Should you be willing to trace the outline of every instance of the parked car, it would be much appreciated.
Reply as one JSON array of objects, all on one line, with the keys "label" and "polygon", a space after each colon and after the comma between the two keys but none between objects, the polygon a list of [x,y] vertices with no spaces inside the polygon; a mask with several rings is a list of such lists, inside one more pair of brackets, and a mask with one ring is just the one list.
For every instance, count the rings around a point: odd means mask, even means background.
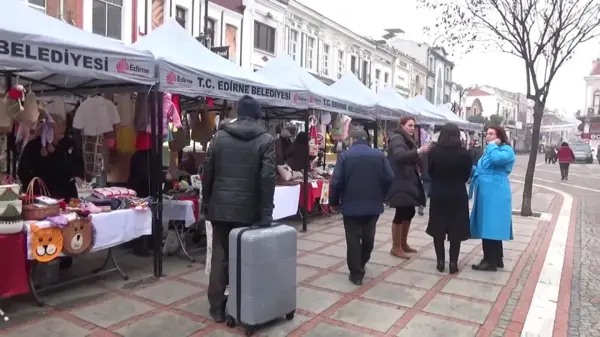
[{"label": "parked car", "polygon": [[585,142],[571,142],[569,145],[573,151],[573,152],[575,156],[575,162],[593,163],[593,152],[589,144]]},{"label": "parked car", "polygon": [[598,161],[599,165],[600,163],[600,144],[596,150],[596,157]]}]

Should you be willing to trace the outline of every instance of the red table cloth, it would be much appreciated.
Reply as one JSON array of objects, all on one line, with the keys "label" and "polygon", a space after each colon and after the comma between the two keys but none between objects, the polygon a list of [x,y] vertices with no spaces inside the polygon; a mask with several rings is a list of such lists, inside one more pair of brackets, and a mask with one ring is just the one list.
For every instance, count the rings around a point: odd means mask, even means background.
[{"label": "red table cloth", "polygon": [[0,261],[0,271],[3,275],[0,279],[0,298],[5,298],[29,293],[28,275],[27,266],[28,265],[26,247],[26,234],[22,232],[23,233],[0,235]]},{"label": "red table cloth", "polygon": [[316,188],[313,183],[309,182],[308,195],[308,204],[306,208],[304,206],[304,196],[305,190],[303,182],[300,185],[301,188],[300,191],[299,208],[303,209],[304,208],[309,212],[311,212],[315,203],[315,201],[320,199],[324,181],[322,180],[316,180]]}]

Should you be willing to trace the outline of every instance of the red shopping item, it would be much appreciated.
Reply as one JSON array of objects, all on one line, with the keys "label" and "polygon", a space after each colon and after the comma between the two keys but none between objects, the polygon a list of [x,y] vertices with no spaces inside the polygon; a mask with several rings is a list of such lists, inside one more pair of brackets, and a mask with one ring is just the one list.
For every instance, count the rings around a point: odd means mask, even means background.
[{"label": "red shopping item", "polygon": [[136,150],[147,150],[151,148],[152,146],[152,138],[150,134],[146,132],[138,132],[137,136],[136,137]]}]

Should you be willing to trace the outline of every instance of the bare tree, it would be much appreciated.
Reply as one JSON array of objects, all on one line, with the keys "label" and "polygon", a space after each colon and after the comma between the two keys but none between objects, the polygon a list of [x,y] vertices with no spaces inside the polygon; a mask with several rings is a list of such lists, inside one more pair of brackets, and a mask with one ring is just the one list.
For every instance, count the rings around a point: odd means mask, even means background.
[{"label": "bare tree", "polygon": [[531,202],[534,173],[538,150],[540,129],[542,118],[552,82],[558,70],[571,58],[578,47],[600,35],[600,0],[418,0],[420,5],[437,14],[435,26],[426,29],[436,42],[449,47],[455,52],[468,52],[482,46],[510,54],[522,59],[527,81],[527,98],[534,102],[534,120],[532,132],[532,145],[526,173],[521,214],[525,216],[532,215]]}]

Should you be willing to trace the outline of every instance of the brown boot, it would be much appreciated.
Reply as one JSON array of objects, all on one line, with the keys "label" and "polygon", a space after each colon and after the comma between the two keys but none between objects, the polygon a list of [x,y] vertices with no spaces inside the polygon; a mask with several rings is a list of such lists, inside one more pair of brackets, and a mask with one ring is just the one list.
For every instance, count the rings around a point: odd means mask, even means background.
[{"label": "brown boot", "polygon": [[403,259],[410,259],[410,257],[402,248],[401,242],[402,226],[401,224],[397,224],[393,223],[392,226],[392,248],[390,252],[391,255],[396,256]]},{"label": "brown boot", "polygon": [[404,252],[409,253],[415,253],[418,251],[417,250],[410,247],[407,242],[408,235],[410,227],[410,223],[403,223],[401,226],[402,231],[401,232],[401,247]]}]

